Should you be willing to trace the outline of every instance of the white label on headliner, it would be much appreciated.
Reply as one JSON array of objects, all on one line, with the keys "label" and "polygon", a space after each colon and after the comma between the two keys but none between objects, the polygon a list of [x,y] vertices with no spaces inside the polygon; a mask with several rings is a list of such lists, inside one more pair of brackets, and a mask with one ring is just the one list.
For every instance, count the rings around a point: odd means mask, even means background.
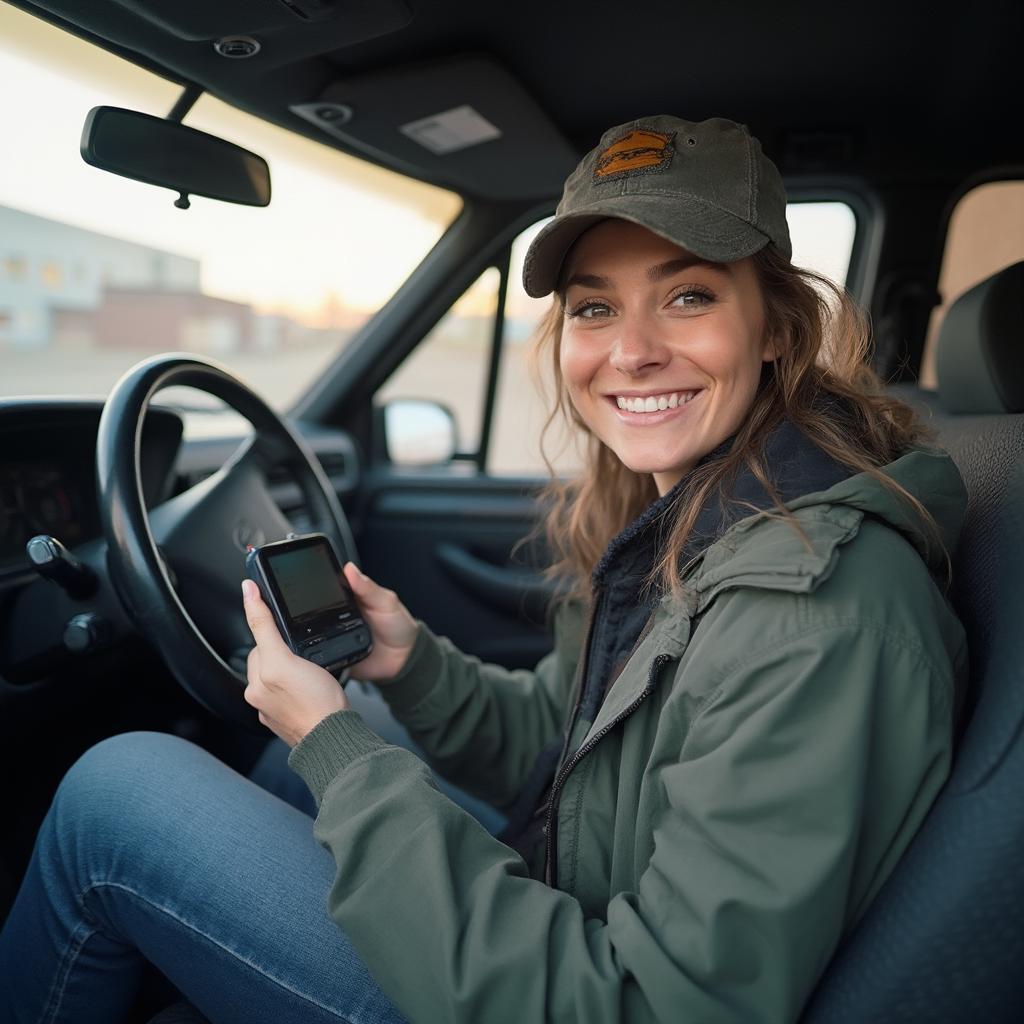
[{"label": "white label on headliner", "polygon": [[443,155],[501,137],[502,132],[468,104],[400,126],[400,131],[437,155]]}]

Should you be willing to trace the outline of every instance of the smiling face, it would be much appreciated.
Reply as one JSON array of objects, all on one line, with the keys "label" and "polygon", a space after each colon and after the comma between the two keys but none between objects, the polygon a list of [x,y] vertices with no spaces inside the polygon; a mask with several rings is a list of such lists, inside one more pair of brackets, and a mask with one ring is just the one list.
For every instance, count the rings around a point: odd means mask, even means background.
[{"label": "smiling face", "polygon": [[588,230],[574,246],[567,263],[564,319],[560,349],[560,368],[570,399],[586,426],[633,472],[652,474],[660,495],[666,493],[698,460],[738,430],[753,403],[763,361],[774,359],[774,350],[764,337],[764,312],[760,288],[751,258],[728,264],[709,264],[646,229],[619,219],[609,219]]}]

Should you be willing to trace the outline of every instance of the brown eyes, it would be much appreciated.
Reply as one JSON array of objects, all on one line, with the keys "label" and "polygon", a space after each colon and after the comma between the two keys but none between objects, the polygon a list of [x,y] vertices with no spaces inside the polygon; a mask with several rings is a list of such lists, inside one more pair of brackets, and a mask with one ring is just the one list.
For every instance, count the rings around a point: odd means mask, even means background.
[{"label": "brown eyes", "polygon": [[675,296],[671,301],[670,305],[681,306],[688,308],[702,308],[713,301],[713,297],[710,292],[703,289],[689,288]]},{"label": "brown eyes", "polygon": [[566,315],[570,317],[578,317],[586,319],[608,318],[611,314],[611,309],[607,304],[596,302],[588,301],[578,305],[572,309],[566,311]]}]

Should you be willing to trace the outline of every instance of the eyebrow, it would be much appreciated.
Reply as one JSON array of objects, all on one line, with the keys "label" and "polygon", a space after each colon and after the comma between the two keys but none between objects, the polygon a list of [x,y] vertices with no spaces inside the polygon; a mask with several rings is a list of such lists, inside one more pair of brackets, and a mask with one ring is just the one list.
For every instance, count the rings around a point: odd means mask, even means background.
[{"label": "eyebrow", "polygon": [[[684,270],[697,266],[726,273],[730,272],[728,264],[718,263],[694,257],[675,259],[651,266],[647,269],[646,276],[653,284],[667,279]],[[569,276],[563,286],[563,291],[574,285],[597,289],[609,288],[611,284],[609,279],[598,275],[577,273]]]}]

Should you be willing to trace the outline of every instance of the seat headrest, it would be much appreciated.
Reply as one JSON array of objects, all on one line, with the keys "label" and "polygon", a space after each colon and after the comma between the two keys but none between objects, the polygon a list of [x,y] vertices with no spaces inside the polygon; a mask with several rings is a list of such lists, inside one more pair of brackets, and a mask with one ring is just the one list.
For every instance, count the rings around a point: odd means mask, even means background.
[{"label": "seat headrest", "polygon": [[1024,265],[1023,261],[1003,269],[960,296],[948,310],[940,332],[936,353],[939,399],[946,412],[957,414],[1019,413],[1024,411]]}]

